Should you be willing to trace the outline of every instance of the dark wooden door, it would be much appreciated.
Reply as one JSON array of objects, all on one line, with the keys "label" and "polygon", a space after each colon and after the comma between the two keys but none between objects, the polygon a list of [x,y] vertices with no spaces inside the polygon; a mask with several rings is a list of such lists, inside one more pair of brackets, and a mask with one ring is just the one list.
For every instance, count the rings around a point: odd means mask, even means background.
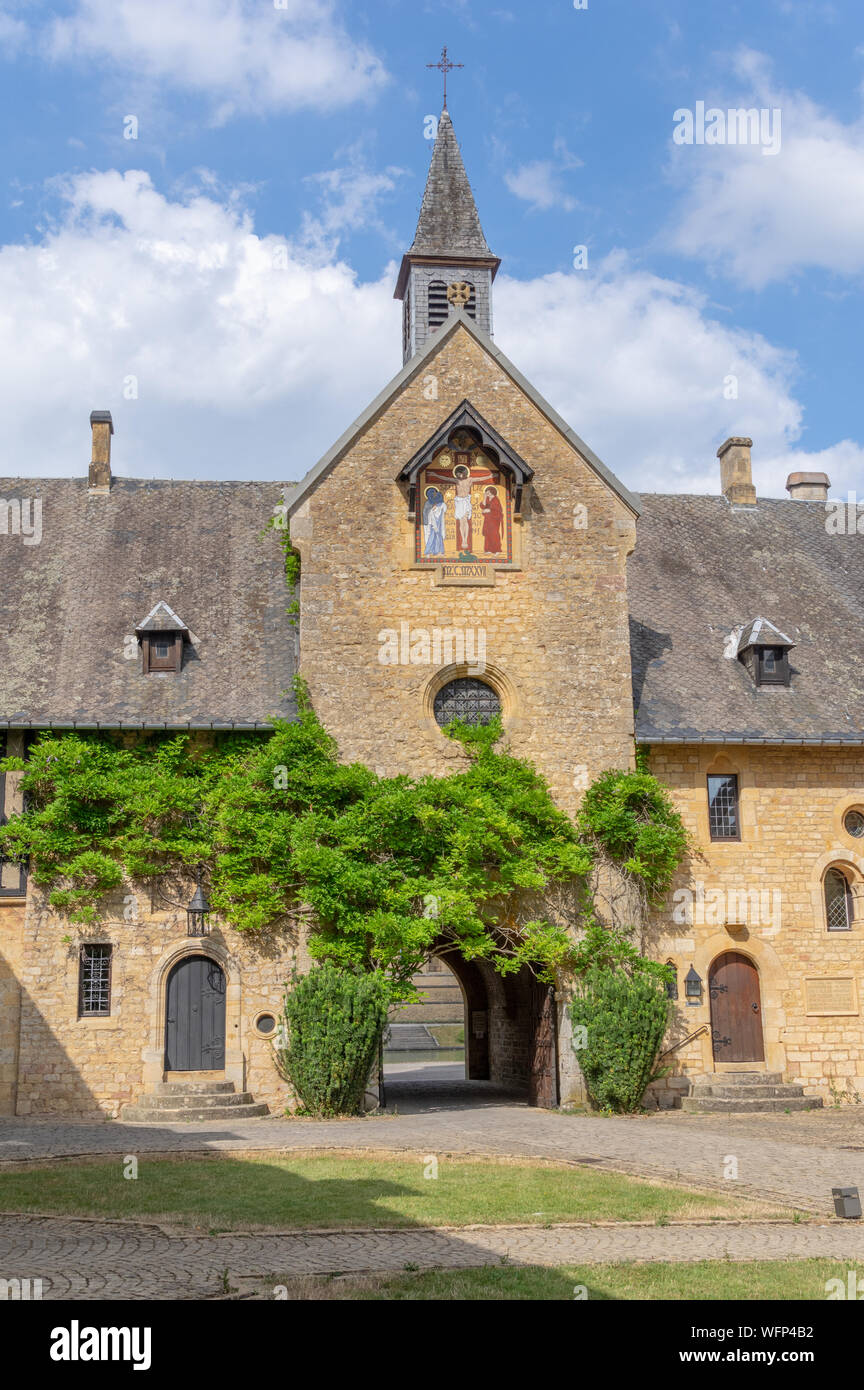
[{"label": "dark wooden door", "polygon": [[709,973],[709,984],[713,1053],[716,1062],[764,1061],[764,1053],[759,980],[757,968],[749,958],[737,952],[726,952],[715,958]]},{"label": "dark wooden door", "polygon": [[225,976],[220,966],[208,957],[194,956],[180,961],[171,971],[167,986],[165,1069],[171,1071],[220,1070],[224,1068],[225,1054]]},{"label": "dark wooden door", "polygon": [[529,1105],[545,1108],[556,1108],[559,1102],[558,1077],[557,1022],[554,987],[543,984],[536,980],[532,982],[530,996],[530,1012]]}]

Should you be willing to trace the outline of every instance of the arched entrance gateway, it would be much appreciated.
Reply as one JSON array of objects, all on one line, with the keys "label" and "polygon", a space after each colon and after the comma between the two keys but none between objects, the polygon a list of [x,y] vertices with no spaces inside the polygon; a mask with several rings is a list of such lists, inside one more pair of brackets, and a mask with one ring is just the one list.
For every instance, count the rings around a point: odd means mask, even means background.
[{"label": "arched entrance gateway", "polygon": [[[459,1081],[489,1083],[489,1090],[506,1091],[535,1107],[554,1108],[559,1102],[557,1031],[554,989],[538,980],[527,966],[512,976],[500,976],[487,961],[467,961],[458,952],[444,948],[435,953],[459,982],[464,1006],[464,1068],[451,1064],[453,1088],[458,1087]],[[408,1081],[395,1066],[390,1080],[397,1081],[399,1093],[408,1088],[417,1093],[411,1097],[416,1103],[428,1089],[429,1102],[433,1103],[433,1089],[441,1089],[440,1067],[432,1072],[427,1086],[420,1068]],[[417,1020],[420,1013],[415,1005],[410,1010],[411,1019]],[[423,988],[420,976],[416,982]]]},{"label": "arched entrance gateway", "polygon": [[193,955],[183,958],[173,966],[167,979],[165,1033],[165,1072],[177,1072],[222,1070],[225,1065],[225,1018],[226,986],[225,975],[220,965],[209,956]]},{"label": "arched entrance gateway", "polygon": [[729,951],[718,955],[710,965],[709,986],[713,1055],[715,1063],[764,1062],[764,1051],[759,974],[754,961],[740,952]]}]

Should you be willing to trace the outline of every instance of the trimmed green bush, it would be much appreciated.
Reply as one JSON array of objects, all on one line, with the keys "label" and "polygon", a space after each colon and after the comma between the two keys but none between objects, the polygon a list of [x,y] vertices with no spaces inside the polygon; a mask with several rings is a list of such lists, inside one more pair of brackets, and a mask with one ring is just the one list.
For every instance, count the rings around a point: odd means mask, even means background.
[{"label": "trimmed green bush", "polygon": [[602,1110],[628,1114],[638,1109],[647,1086],[657,1073],[656,1066],[668,1022],[669,1004],[663,980],[651,971],[595,968],[588,969],[579,986],[579,992],[569,1008],[574,1028],[585,1028],[585,1045],[576,1051],[592,1104]]},{"label": "trimmed green bush", "polygon": [[277,1067],[284,1079],[291,1084],[305,1112],[319,1116],[352,1115],[362,1112],[364,1093],[386,1022],[390,993],[385,978],[380,972],[357,972],[326,963],[314,966],[306,976],[296,977],[284,1000],[283,1044],[276,1051]]}]

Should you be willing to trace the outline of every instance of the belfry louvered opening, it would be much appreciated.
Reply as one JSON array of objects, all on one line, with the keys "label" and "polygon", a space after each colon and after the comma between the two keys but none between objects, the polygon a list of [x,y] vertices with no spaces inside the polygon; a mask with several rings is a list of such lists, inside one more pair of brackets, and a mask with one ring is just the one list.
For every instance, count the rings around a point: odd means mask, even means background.
[{"label": "belfry louvered opening", "polygon": [[428,289],[428,318],[430,330],[439,327],[448,317],[447,287],[444,281],[432,281]]}]

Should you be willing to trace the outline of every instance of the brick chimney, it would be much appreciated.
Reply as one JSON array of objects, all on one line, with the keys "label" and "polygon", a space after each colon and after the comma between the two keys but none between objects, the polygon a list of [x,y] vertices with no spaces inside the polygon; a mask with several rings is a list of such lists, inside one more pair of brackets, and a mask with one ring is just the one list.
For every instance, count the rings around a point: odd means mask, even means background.
[{"label": "brick chimney", "polygon": [[730,437],[718,449],[717,456],[721,464],[721,492],[733,506],[751,506],[756,504],[756,493],[752,482],[751,465],[751,455],[752,439],[744,437]]},{"label": "brick chimney", "polygon": [[111,452],[111,436],[114,432],[111,412],[94,410],[90,415],[92,435],[92,454],[88,479],[89,493],[94,494],[106,493],[110,491],[111,480],[110,456]]},{"label": "brick chimney", "polygon": [[785,485],[790,497],[799,500],[811,500],[826,501],[831,484],[827,474],[820,472],[795,472],[788,475]]}]

